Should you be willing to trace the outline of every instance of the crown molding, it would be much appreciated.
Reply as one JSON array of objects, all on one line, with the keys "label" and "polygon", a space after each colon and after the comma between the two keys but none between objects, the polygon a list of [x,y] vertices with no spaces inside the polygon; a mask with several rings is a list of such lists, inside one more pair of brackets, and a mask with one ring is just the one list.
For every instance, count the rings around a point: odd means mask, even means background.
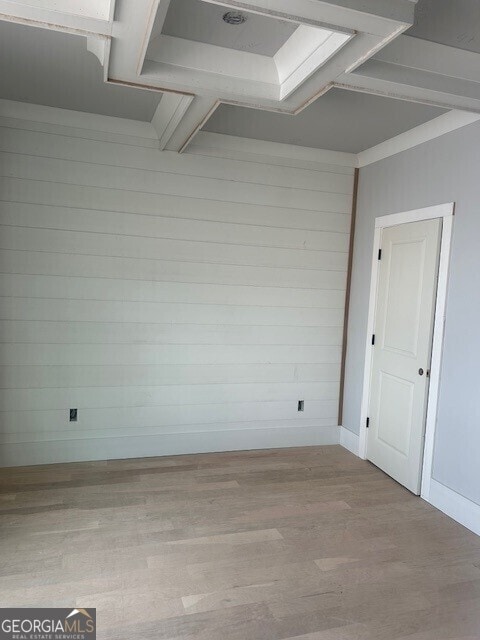
[{"label": "crown molding", "polygon": [[[289,144],[251,139],[199,130],[193,138],[186,152],[190,154],[205,155],[267,162],[269,158],[275,162],[284,164],[288,162],[308,164],[328,164],[350,168],[363,167],[407,150],[480,120],[480,115],[458,110],[453,110],[357,154],[312,148]],[[165,117],[161,127],[157,121],[158,132],[152,123],[69,110],[46,106],[0,99],[0,117],[12,120],[42,123],[50,127],[61,126],[79,130],[136,138],[141,145],[143,139],[148,146],[157,146],[160,137],[169,138],[174,128],[177,133],[180,127],[175,128],[175,121],[179,115],[174,107],[183,111],[188,108],[188,100],[180,100],[170,109],[171,119]]]},{"label": "crown molding", "polygon": [[199,131],[189,148],[189,152],[200,154],[208,151],[211,155],[215,151],[217,155],[226,154],[230,157],[234,154],[254,154],[275,157],[280,157],[303,161],[334,164],[344,166],[360,168],[397,154],[480,120],[480,114],[476,114],[457,110],[452,110],[433,119],[357,154],[323,150],[273,142],[269,142],[214,133]]},{"label": "crown molding", "polygon": [[158,136],[152,123],[115,117],[76,111],[22,102],[0,99],[0,117],[37,122],[51,125],[62,126],[101,132],[156,140]]},{"label": "crown molding", "polygon": [[[193,119],[196,110],[189,110],[190,101],[182,96],[175,102],[168,95],[162,108],[163,96],[152,123],[75,111],[46,106],[0,99],[0,118],[12,119],[20,121],[40,123],[54,127],[58,126],[67,127],[73,130],[98,132],[104,134],[115,134],[119,136],[134,137],[138,140],[145,139],[150,142],[160,145],[166,138],[177,135],[184,134],[183,129],[188,123],[188,118],[183,117],[177,128],[173,126],[178,115],[177,110],[184,113],[188,109]],[[356,167],[357,159],[355,154],[346,153],[258,140],[207,132],[199,130],[188,147],[188,153],[229,158],[255,159],[266,158],[271,160],[300,162],[311,164],[328,164],[352,168]]]},{"label": "crown molding", "polygon": [[356,154],[305,147],[295,145],[259,140],[203,131],[199,131],[188,148],[188,153],[195,153],[200,155],[204,152],[221,156],[232,157],[232,154],[247,154],[251,156],[266,156],[306,162],[325,163],[354,168],[357,163]]},{"label": "crown molding", "polygon": [[410,149],[448,133],[473,123],[480,120],[480,114],[476,114],[457,110],[452,110],[410,130],[398,135],[375,146],[361,152],[357,155],[358,165],[360,168]]}]

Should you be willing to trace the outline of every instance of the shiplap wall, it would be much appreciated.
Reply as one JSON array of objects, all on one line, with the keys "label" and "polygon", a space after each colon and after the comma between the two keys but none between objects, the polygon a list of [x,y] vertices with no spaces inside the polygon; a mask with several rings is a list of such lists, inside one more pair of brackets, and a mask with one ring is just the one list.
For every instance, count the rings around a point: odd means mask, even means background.
[{"label": "shiplap wall", "polygon": [[[152,139],[0,116],[0,351],[1,465],[10,465],[338,442],[337,409],[353,168],[319,163],[217,158],[213,152],[180,155],[156,150]],[[78,423],[69,423],[69,408],[78,408]],[[297,400],[305,400],[305,412],[297,413]]]}]

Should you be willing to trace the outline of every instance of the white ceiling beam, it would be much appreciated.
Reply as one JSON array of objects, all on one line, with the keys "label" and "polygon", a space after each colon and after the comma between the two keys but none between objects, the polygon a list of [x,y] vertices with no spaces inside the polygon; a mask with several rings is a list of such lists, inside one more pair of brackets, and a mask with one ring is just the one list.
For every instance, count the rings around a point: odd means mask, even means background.
[{"label": "white ceiling beam", "polygon": [[322,66],[289,97],[280,104],[285,112],[296,114],[300,112],[328,89],[332,88],[337,77],[347,69],[353,69],[360,65],[367,60],[387,43],[379,37],[364,33],[359,33],[351,40],[326,64]]},{"label": "white ceiling beam", "polygon": [[372,75],[361,75],[357,73],[347,73],[338,77],[334,83],[334,87],[360,92],[429,105],[447,109],[458,109],[476,113],[480,113],[480,98],[465,97],[439,90],[434,90],[404,82],[395,81],[391,79],[380,78]]},{"label": "white ceiling beam", "polygon": [[366,34],[358,34],[338,52],[335,56],[306,79],[291,95],[280,101],[278,95],[280,84],[262,83],[205,72],[197,71],[193,73],[189,68],[146,60],[141,78],[144,85],[160,86],[165,89],[182,92],[190,92],[207,97],[217,98],[222,102],[294,115],[300,112],[313,101],[332,87],[335,80],[346,69],[358,66],[382,47],[384,43],[378,37]]},{"label": "white ceiling beam", "polygon": [[232,77],[224,74],[217,74],[204,70],[194,69],[163,62],[158,62],[146,59],[141,78],[143,84],[158,86],[165,90],[183,93],[192,93],[206,97],[215,97],[220,96],[226,100],[232,99],[249,104],[253,101],[260,108],[265,104],[276,106],[281,109],[279,101],[279,83],[256,82],[247,78]]},{"label": "white ceiling beam", "polygon": [[449,109],[459,109],[480,114],[480,54],[459,49],[407,36],[400,36],[352,73],[347,73],[337,78],[336,85],[342,88],[370,93],[437,106]]},{"label": "white ceiling beam", "polygon": [[229,78],[248,80],[255,82],[265,82],[273,85],[278,82],[278,74],[274,58],[245,51],[240,51],[201,42],[196,42],[166,35],[160,35],[151,42],[147,52],[148,60],[162,64],[189,70],[189,76],[194,72],[203,72],[225,76]]},{"label": "white ceiling beam", "polygon": [[137,75],[141,75],[146,55],[150,42],[161,34],[168,10],[172,0],[152,0],[152,1],[143,39],[141,45],[137,63]]},{"label": "white ceiling beam", "polygon": [[385,79],[393,82],[420,88],[430,91],[438,92],[454,96],[477,99],[480,98],[480,83],[446,75],[416,69],[399,65],[393,65],[374,59],[368,61],[360,68],[355,71],[354,75],[374,77],[380,79]]},{"label": "white ceiling beam", "polygon": [[401,35],[390,44],[375,55],[374,59],[388,64],[392,64],[427,72],[480,83],[480,54],[404,35]]},{"label": "white ceiling beam", "polygon": [[113,39],[107,72],[107,82],[129,86],[147,90],[161,92],[170,91],[190,95],[194,94],[192,88],[176,83],[163,83],[159,77],[145,75],[142,63],[153,26],[152,18],[155,14],[154,8],[158,6],[165,8],[164,0],[151,0],[137,0],[133,3],[129,0],[117,1],[117,8]]},{"label": "white ceiling beam", "polygon": [[291,37],[275,55],[274,59],[278,72],[278,76],[280,83],[280,98],[284,100],[331,58],[338,53],[343,46],[354,37],[354,33],[340,32],[334,32],[305,25],[300,25]]},{"label": "white ceiling beam", "polygon": [[138,68],[145,51],[145,45],[148,40],[152,24],[152,9],[158,4],[158,0],[137,0],[133,2],[117,0],[115,31],[109,63],[108,80],[120,81],[124,83],[141,85],[138,72]]},{"label": "white ceiling beam", "polygon": [[[51,8],[61,3],[33,1],[25,2],[15,2],[7,0],[0,0],[0,20],[23,24],[35,27],[53,30],[85,36],[94,35],[110,36],[112,32],[111,5],[110,0],[99,0],[98,6],[104,7],[101,11],[90,2],[82,3],[67,2],[62,4],[68,10],[61,10]],[[80,11],[83,6],[85,11]]]},{"label": "white ceiling beam", "polygon": [[187,148],[191,141],[200,130],[219,105],[218,100],[213,98],[206,98],[197,96],[193,100],[173,133],[170,137],[164,149],[172,151],[182,152]]},{"label": "white ceiling beam", "polygon": [[154,21],[152,25],[152,29],[150,33],[151,40],[161,34],[167,14],[171,4],[172,0],[154,0],[154,4],[153,7],[155,11],[155,4],[156,6],[156,13]]},{"label": "white ceiling beam", "polygon": [[401,36],[351,73],[347,73],[337,78],[336,85],[344,88],[429,104],[450,109],[460,109],[473,112],[480,112],[480,54],[459,49],[406,36]]},{"label": "white ceiling beam", "polygon": [[157,133],[159,140],[159,149],[164,150],[176,129],[180,123],[190,105],[194,98],[193,96],[185,96],[180,94],[168,93],[164,93],[152,119],[152,123]]}]

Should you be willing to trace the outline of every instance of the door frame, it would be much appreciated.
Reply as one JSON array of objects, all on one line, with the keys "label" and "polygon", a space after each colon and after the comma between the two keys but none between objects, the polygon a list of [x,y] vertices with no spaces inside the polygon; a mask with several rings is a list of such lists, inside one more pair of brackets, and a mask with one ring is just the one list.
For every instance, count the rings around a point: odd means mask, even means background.
[{"label": "door frame", "polygon": [[379,270],[378,255],[382,230],[386,228],[402,224],[439,218],[443,218],[436,301],[435,308],[429,390],[427,404],[424,451],[421,485],[421,497],[428,501],[430,493],[434,445],[440,382],[449,270],[455,203],[437,205],[379,217],[375,218],[375,226],[371,270],[371,277],[364,368],[363,387],[361,407],[361,419],[359,435],[359,456],[363,459],[367,459],[367,428],[366,424],[369,410],[373,353],[372,338],[374,329]]}]

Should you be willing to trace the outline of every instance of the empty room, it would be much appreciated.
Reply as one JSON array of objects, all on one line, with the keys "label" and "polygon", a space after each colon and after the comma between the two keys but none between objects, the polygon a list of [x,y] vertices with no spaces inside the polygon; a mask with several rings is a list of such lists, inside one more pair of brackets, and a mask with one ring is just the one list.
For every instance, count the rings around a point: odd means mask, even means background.
[{"label": "empty room", "polygon": [[480,640],[480,2],[476,0],[0,0],[0,640]]}]

